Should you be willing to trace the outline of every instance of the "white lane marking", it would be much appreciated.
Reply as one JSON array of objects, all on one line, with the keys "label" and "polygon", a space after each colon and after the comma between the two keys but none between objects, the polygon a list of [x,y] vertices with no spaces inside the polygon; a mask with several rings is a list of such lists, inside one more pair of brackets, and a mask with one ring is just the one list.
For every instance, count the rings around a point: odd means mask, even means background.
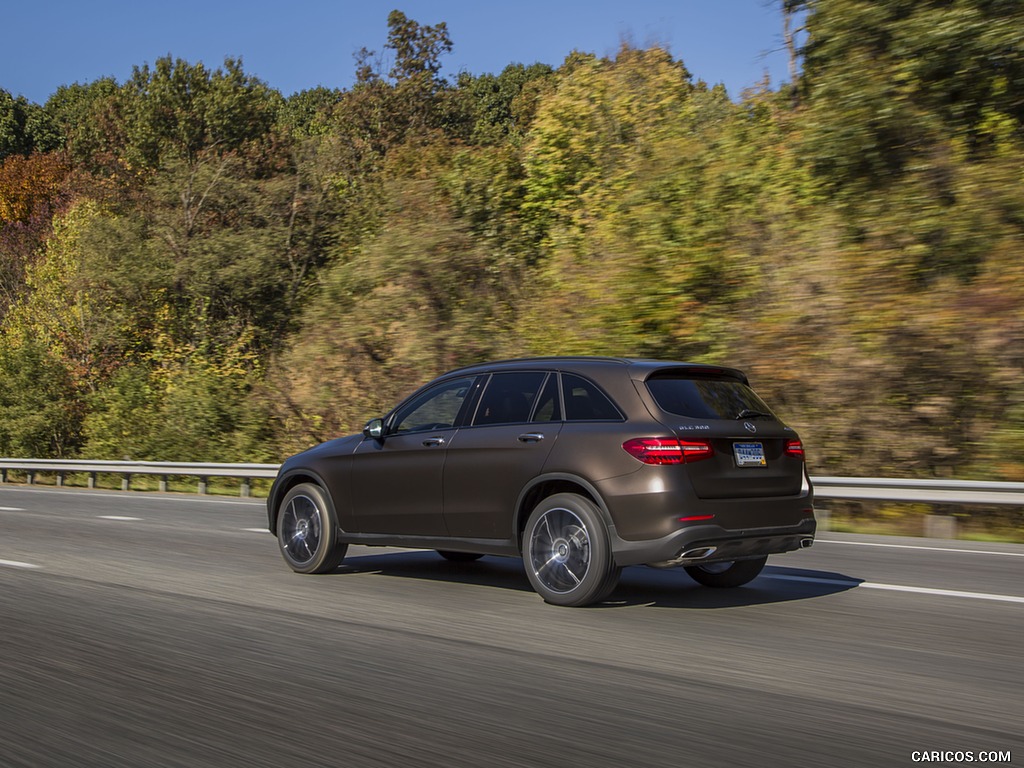
[{"label": "white lane marking", "polygon": [[764,574],[764,578],[789,581],[811,583],[852,588],[872,589],[938,596],[988,600],[1024,604],[1024,597],[1018,596],[919,587],[878,583],[808,577],[779,574]]},{"label": "white lane marking", "polygon": [[22,508],[12,507],[0,506],[0,511],[26,511]]},{"label": "white lane marking", "polygon": [[245,528],[241,529],[242,531],[260,533],[270,533],[269,528],[263,527],[265,528]]},{"label": "white lane marking", "polygon": [[98,519],[102,519],[118,521],[139,521],[143,518],[129,516],[107,515],[99,516],[98,515]]},{"label": "white lane marking", "polygon": [[820,543],[860,546],[869,546],[887,548],[894,548],[961,553],[1006,556],[1017,557],[1024,557],[1024,552],[1012,552],[981,550],[915,545],[897,544],[869,542],[844,541],[820,539],[815,539],[815,544]]},{"label": "white lane marking", "polygon": [[47,493],[57,495],[71,495],[86,498],[94,498],[139,499],[175,502],[195,502],[229,504],[253,506],[255,505],[266,506],[266,499],[254,498],[248,501],[240,499],[227,499],[204,495],[163,495],[159,492],[127,491],[116,493],[103,493],[84,488],[77,491],[63,491],[37,487],[29,488],[21,488],[2,486],[2,491],[20,493]]},{"label": "white lane marking", "polygon": [[34,564],[16,561],[0,560],[0,567],[6,567],[26,569],[39,569],[41,566]]}]

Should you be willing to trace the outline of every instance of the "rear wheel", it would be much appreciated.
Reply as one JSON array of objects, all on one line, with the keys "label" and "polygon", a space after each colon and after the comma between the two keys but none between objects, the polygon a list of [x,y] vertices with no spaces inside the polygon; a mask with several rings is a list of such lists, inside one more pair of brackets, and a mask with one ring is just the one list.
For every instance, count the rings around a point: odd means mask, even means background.
[{"label": "rear wheel", "polygon": [[319,486],[309,483],[303,483],[292,488],[285,496],[279,509],[277,524],[278,545],[286,562],[295,572],[308,574],[334,571],[343,560],[347,551],[347,544],[338,543],[338,526],[334,508],[326,494]]},{"label": "rear wheel", "polygon": [[443,550],[437,550],[438,554],[447,560],[453,562],[470,562],[475,561],[481,558],[483,554],[466,552]]},{"label": "rear wheel", "polygon": [[715,588],[729,588],[741,586],[751,581],[760,574],[766,563],[767,557],[747,560],[718,562],[702,565],[686,566],[685,570],[692,578],[703,586]]},{"label": "rear wheel", "polygon": [[546,498],[535,508],[528,521],[523,536],[523,557],[527,575],[534,589],[549,603],[565,606],[583,606],[599,601],[608,595],[617,585],[621,568],[615,565],[611,552],[606,529],[594,504],[578,494],[564,493]]}]

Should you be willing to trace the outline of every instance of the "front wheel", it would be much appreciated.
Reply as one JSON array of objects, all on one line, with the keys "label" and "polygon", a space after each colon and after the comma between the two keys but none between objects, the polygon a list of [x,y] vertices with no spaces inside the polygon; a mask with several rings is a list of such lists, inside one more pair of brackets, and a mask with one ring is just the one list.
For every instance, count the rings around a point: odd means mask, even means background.
[{"label": "front wheel", "polygon": [[539,503],[528,520],[523,537],[523,557],[527,575],[533,587],[548,603],[564,606],[583,606],[599,601],[608,595],[617,584],[622,569],[614,564],[606,529],[594,504],[584,497],[569,492],[548,497]]},{"label": "front wheel", "polygon": [[703,586],[715,588],[731,588],[741,586],[751,581],[760,574],[766,563],[767,557],[746,560],[718,562],[701,565],[685,566],[685,570],[692,578]]},{"label": "front wheel", "polygon": [[319,486],[309,483],[304,483],[296,486],[287,493],[280,506],[277,522],[277,535],[280,550],[286,562],[295,572],[307,574],[324,573],[335,570],[343,560],[347,551],[347,544],[338,543],[338,528],[336,514],[329,498]]}]

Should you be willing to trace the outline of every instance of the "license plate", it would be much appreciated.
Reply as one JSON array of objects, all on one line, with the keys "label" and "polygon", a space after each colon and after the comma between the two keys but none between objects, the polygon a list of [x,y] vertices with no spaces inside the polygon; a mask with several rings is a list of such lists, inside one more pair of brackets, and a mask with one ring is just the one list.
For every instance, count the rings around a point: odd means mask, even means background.
[{"label": "license plate", "polygon": [[737,465],[738,467],[766,466],[763,444],[759,442],[754,442],[750,443],[734,443],[734,453]]}]

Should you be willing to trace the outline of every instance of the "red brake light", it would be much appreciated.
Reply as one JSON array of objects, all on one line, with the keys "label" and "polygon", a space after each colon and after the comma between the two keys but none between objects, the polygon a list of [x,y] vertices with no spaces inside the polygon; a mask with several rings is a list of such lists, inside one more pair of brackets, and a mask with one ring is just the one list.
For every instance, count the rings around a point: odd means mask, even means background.
[{"label": "red brake light", "polygon": [[787,455],[802,459],[805,459],[805,452],[800,440],[792,439],[787,441],[785,448],[785,452]]},{"label": "red brake light", "polygon": [[711,444],[706,441],[679,440],[675,438],[635,438],[625,442],[622,447],[631,455],[646,464],[657,465],[670,465],[690,463],[708,458],[714,455]]},{"label": "red brake light", "polygon": [[683,453],[685,463],[690,463],[710,458],[715,454],[709,441],[691,441],[681,440],[678,441]]}]

